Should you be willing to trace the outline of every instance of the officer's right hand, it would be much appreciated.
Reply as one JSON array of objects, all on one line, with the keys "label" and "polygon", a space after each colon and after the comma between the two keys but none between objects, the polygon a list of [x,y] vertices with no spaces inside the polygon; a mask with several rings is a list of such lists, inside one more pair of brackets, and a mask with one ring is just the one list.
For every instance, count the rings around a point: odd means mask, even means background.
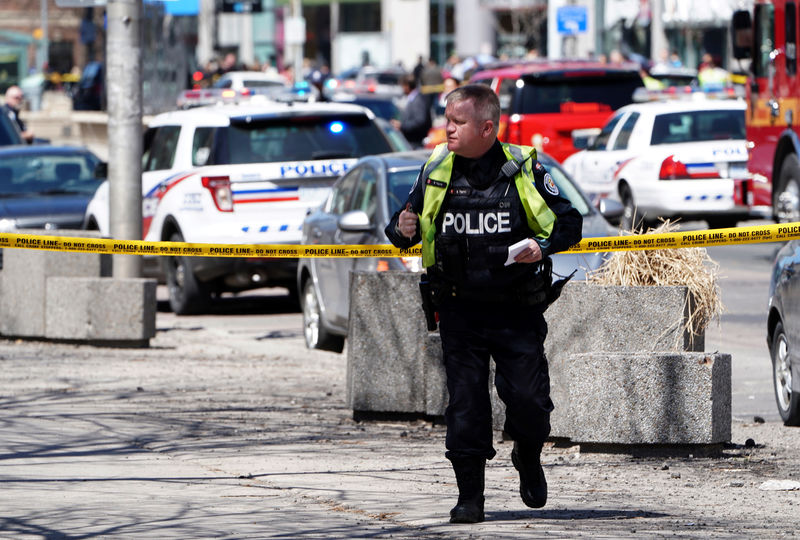
[{"label": "officer's right hand", "polygon": [[410,239],[414,237],[417,230],[418,216],[411,208],[410,202],[403,211],[399,214],[397,226],[398,231],[405,237]]}]

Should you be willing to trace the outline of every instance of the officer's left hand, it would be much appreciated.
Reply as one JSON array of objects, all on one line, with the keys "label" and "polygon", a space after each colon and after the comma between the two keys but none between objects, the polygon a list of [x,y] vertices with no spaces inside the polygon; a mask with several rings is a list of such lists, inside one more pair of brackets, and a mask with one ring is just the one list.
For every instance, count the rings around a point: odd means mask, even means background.
[{"label": "officer's left hand", "polygon": [[542,253],[539,244],[533,239],[528,239],[528,246],[516,255],[514,259],[516,263],[534,263],[540,261],[542,258]]}]

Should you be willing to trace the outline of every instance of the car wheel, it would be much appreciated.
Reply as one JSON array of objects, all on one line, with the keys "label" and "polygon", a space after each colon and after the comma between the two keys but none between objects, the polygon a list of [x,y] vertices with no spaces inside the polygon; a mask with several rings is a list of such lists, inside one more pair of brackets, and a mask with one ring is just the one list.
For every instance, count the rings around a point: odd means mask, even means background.
[{"label": "car wheel", "polygon": [[303,319],[305,341],[308,348],[313,349],[325,350],[334,352],[341,353],[344,347],[344,337],[336,335],[330,333],[323,327],[320,306],[312,279],[308,279],[304,285],[301,300]]},{"label": "car wheel", "polygon": [[620,198],[622,202],[624,210],[620,222],[620,228],[625,231],[634,231],[642,228],[643,224],[643,219],[638,213],[630,188],[626,186],[622,186],[620,190]]},{"label": "car wheel", "polygon": [[[190,257],[167,256],[163,258],[165,267],[166,281],[169,294],[169,303],[173,312],[178,315],[196,314],[205,311],[209,306],[211,295],[208,286],[196,278],[193,272]],[[174,233],[169,240],[173,242],[183,242],[184,240],[180,233]]]},{"label": "car wheel", "polygon": [[773,205],[774,211],[774,217],[777,223],[783,223],[800,221],[800,163],[796,154],[790,154],[786,156],[780,169],[778,189],[774,195]]},{"label": "car wheel", "polygon": [[792,357],[787,337],[781,322],[778,322],[773,334],[771,350],[771,356],[773,368],[773,381],[776,401],[780,415],[786,426],[800,426],[800,396],[792,391]]}]

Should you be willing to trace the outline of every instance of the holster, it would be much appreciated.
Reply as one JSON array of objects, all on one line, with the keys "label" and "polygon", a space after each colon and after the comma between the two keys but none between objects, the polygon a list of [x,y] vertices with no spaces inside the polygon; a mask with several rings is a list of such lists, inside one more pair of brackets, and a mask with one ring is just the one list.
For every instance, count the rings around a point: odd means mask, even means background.
[{"label": "holster", "polygon": [[428,331],[436,331],[437,329],[436,309],[434,305],[434,301],[432,287],[427,275],[423,273],[420,278],[419,287],[422,300],[422,307],[425,317]]}]

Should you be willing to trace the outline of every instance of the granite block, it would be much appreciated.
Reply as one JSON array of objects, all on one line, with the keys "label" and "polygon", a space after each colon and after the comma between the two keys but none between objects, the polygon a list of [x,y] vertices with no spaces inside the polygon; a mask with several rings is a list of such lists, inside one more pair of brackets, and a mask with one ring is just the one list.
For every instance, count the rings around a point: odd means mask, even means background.
[{"label": "granite block", "polygon": [[600,352],[584,354],[571,354],[566,358],[564,375],[571,383],[566,390],[569,400],[568,431],[572,442],[639,445],[648,444],[715,444],[729,442],[731,437],[731,358],[729,354],[688,352],[680,353],[630,353]]},{"label": "granite block", "polygon": [[347,402],[354,411],[424,413],[426,409],[426,375],[428,362],[441,361],[441,351],[427,344],[427,331],[421,311],[418,284],[419,276],[415,274],[382,272],[378,273],[354,272],[351,276],[348,340],[347,385]]},{"label": "granite block", "polygon": [[[29,337],[42,337],[45,333],[45,286],[47,278],[52,276],[77,277],[98,277],[110,274],[110,257],[106,255],[87,253],[76,253],[27,249],[3,249],[3,268],[0,274],[0,334],[8,336]],[[19,230],[19,234],[29,234],[53,236],[99,238],[99,232],[78,230]]]},{"label": "granite block", "polygon": [[157,282],[151,279],[133,278],[118,279],[114,278],[49,277],[46,283],[46,327],[43,336],[49,339],[79,340],[114,343],[135,346],[146,346],[155,335],[156,291]]}]

